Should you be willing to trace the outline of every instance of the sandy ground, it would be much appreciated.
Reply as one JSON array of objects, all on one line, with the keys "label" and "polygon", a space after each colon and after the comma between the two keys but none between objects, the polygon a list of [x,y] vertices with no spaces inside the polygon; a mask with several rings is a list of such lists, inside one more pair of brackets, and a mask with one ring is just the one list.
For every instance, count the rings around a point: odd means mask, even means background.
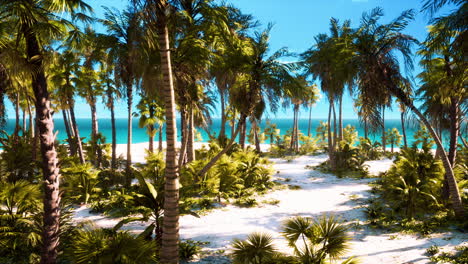
[{"label": "sandy ground", "polygon": [[[457,232],[450,232],[432,235],[424,238],[413,235],[406,235],[395,233],[388,233],[359,224],[366,220],[364,212],[365,199],[369,197],[370,188],[368,183],[374,179],[341,179],[334,176],[305,168],[306,165],[317,165],[327,159],[327,155],[303,156],[289,162],[281,159],[273,159],[276,178],[289,179],[288,184],[298,185],[302,188],[298,190],[277,190],[256,199],[260,202],[272,199],[280,200],[277,205],[264,204],[254,208],[241,208],[230,205],[212,211],[199,219],[188,215],[180,218],[180,232],[181,238],[210,242],[203,249],[210,252],[229,252],[231,243],[234,238],[244,239],[249,233],[257,231],[268,232],[274,237],[276,247],[283,252],[291,252],[280,233],[282,222],[289,217],[299,215],[307,217],[315,217],[325,214],[333,214],[337,216],[343,221],[357,227],[350,229],[349,233],[352,237],[350,249],[346,256],[357,256],[363,264],[386,263],[429,263],[428,257],[424,255],[426,249],[432,245],[437,245],[445,249],[450,249],[457,245],[468,244],[468,235]],[[106,227],[113,227],[119,219],[109,219],[101,215],[90,214],[89,209],[84,206],[75,211],[75,221],[92,220],[97,226]],[[368,162],[370,172],[374,174],[388,170],[392,161],[384,158],[384,160]],[[225,258],[221,257],[195,261],[194,263],[231,263]],[[123,227],[134,232],[142,231],[145,227],[146,223],[133,223]],[[134,144],[133,148],[139,152],[147,145]],[[134,155],[135,161],[145,156],[142,152]]]}]

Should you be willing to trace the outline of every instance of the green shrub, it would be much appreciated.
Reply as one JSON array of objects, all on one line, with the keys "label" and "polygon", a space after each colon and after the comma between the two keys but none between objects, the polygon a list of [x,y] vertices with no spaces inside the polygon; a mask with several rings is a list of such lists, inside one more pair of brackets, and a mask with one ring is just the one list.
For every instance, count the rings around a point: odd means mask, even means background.
[{"label": "green shrub", "polygon": [[403,149],[399,158],[390,169],[387,173],[383,174],[382,178],[381,185],[383,191],[382,196],[397,212],[400,211],[408,218],[413,218],[417,212],[427,213],[439,208],[440,192],[441,183],[444,176],[444,172],[443,167],[440,161],[435,159],[429,149],[420,151],[415,148]]},{"label": "green shrub", "polygon": [[246,240],[241,240],[235,239],[232,244],[233,248],[233,264],[262,264],[272,260],[277,253],[275,248],[273,245],[273,240],[271,236],[267,234],[259,233],[253,233],[248,236]]},{"label": "green shrub", "polygon": [[[234,249],[232,255],[235,263],[244,264],[300,264],[298,263],[307,264],[326,263],[341,258],[348,248],[348,244],[349,238],[347,234],[347,228],[343,225],[334,217],[323,216],[315,220],[298,216],[286,220],[283,225],[283,236],[287,239],[288,245],[294,249],[294,256],[287,256],[277,252],[273,244],[273,240],[270,235],[261,233],[253,233],[248,236],[246,240],[241,240],[235,239],[232,245]],[[351,257],[341,263],[343,264],[358,263],[357,260]]]},{"label": "green shrub", "polygon": [[[27,180],[31,182],[39,179],[39,168],[37,162],[32,160],[32,139],[28,137],[22,137],[13,135],[9,135],[4,131],[0,131],[0,147],[3,149],[0,153],[0,180],[12,182],[20,180]],[[35,153],[40,153],[38,148]]]},{"label": "green shrub", "polygon": [[201,250],[201,245],[206,244],[201,242],[191,240],[187,240],[185,241],[180,241],[179,244],[179,255],[181,259],[182,260],[186,261],[191,260],[196,256],[200,254]]},{"label": "green shrub", "polygon": [[73,201],[80,202],[86,204],[92,199],[98,197],[97,194],[102,191],[98,186],[99,182],[98,177],[98,171],[92,167],[92,165],[88,163],[82,164],[72,163],[70,167],[64,168],[60,171],[64,177],[65,181],[65,192],[68,196],[67,197]]},{"label": "green shrub", "polygon": [[256,200],[257,199],[252,198],[244,197],[240,197],[242,198],[237,199],[234,204],[240,207],[253,207],[259,204],[258,203]]},{"label": "green shrub", "polygon": [[99,263],[127,263],[129,264],[152,263],[156,260],[156,242],[144,240],[141,236],[136,237],[128,232],[119,231],[115,231],[108,229],[96,229],[86,226],[78,231],[70,246],[65,253],[66,259],[78,264]]},{"label": "green shrub", "polygon": [[437,252],[438,254],[440,250],[438,246],[437,245],[433,245],[427,249],[426,250],[426,255],[431,256],[433,256],[437,254]]}]

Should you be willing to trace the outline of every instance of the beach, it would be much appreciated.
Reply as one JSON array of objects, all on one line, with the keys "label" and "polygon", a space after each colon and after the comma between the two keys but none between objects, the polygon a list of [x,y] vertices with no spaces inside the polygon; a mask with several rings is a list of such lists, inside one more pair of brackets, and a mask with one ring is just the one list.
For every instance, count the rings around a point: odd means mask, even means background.
[{"label": "beach", "polygon": [[[322,154],[314,156],[300,156],[290,161],[283,159],[270,159],[276,172],[273,176],[275,180],[287,184],[301,186],[297,189],[288,189],[276,190],[255,198],[259,201],[259,207],[247,208],[242,208],[232,205],[220,206],[199,218],[189,215],[185,215],[180,218],[180,238],[208,242],[203,248],[204,254],[215,255],[192,261],[195,263],[230,263],[228,258],[221,254],[228,254],[231,249],[230,245],[234,238],[245,239],[248,234],[259,231],[268,233],[273,236],[276,248],[285,253],[292,253],[285,240],[280,233],[283,220],[293,216],[318,217],[324,214],[333,214],[350,227],[348,233],[351,237],[350,248],[344,257],[357,256],[363,264],[386,263],[429,263],[429,258],[425,254],[426,249],[433,245],[437,245],[444,250],[452,250],[455,246],[468,245],[468,236],[455,230],[451,230],[441,233],[433,233],[426,237],[422,237],[418,235],[395,233],[373,228],[365,224],[367,220],[364,211],[366,207],[366,200],[371,196],[369,183],[375,180],[374,178],[357,179],[339,178],[333,175],[306,168],[306,165],[317,165],[326,160],[328,155]],[[97,214],[92,214],[86,205],[76,209],[74,221],[78,222],[92,220],[96,226],[110,228],[117,224],[120,219],[113,219]],[[375,175],[389,169],[392,163],[390,159],[367,161],[370,173]],[[133,162],[144,162],[145,150],[147,143],[132,144]],[[143,231],[147,224],[137,222],[125,225],[123,229],[137,233]],[[126,151],[126,144],[118,144],[118,152],[123,155]],[[267,204],[268,200],[278,200],[277,205]],[[197,143],[196,147],[201,147],[204,143]],[[263,143],[262,148],[266,149],[268,145]]]}]

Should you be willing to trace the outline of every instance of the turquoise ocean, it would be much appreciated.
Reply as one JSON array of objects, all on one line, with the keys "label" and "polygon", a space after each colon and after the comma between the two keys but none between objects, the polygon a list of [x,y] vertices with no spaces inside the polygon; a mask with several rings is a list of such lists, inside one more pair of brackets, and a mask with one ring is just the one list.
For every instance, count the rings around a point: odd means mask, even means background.
[{"label": "turquoise ocean", "polygon": [[[123,144],[127,143],[127,118],[116,119],[117,137],[117,144]],[[145,128],[138,128],[138,117],[133,120],[133,143],[140,143],[148,141],[148,136]],[[293,119],[283,118],[271,118],[269,121],[276,124],[278,129],[280,129],[280,134],[283,135],[293,126]],[[102,118],[98,120],[99,126],[98,125],[99,132],[103,134],[107,139],[107,143],[111,143],[111,120]],[[82,118],[77,120],[81,138],[85,136],[87,140],[91,133],[91,119]],[[63,120],[57,118],[55,121],[55,130],[58,131],[58,139],[63,141],[67,137]],[[364,127],[359,123],[358,119],[343,119],[343,126],[351,125],[355,126],[359,136],[364,136]],[[413,140],[413,134],[417,131],[419,126],[416,124],[406,124],[407,137],[409,145]],[[401,133],[401,121],[398,119],[390,119],[385,121],[386,130],[396,127]],[[220,119],[214,118],[212,123],[207,130],[212,134],[218,134],[221,126]],[[299,128],[303,134],[307,134],[308,124],[308,119],[299,119]],[[324,119],[312,119],[312,134],[316,136],[316,130],[321,121],[327,121]],[[14,129],[14,119],[8,119],[5,129],[7,133],[12,133]],[[380,141],[381,137],[381,130],[373,134],[369,134],[371,139]],[[203,141],[207,141],[209,137],[205,131],[199,128]],[[229,137],[231,128],[226,125],[226,132]],[[265,128],[266,120],[261,121],[262,130]],[[444,135],[443,142],[448,143],[448,135]],[[177,120],[177,126],[180,128],[180,120]],[[269,144],[269,139],[264,142]],[[178,133],[180,141],[180,129]],[[165,136],[163,132],[163,140],[165,140]],[[159,139],[156,135],[155,140]]]}]

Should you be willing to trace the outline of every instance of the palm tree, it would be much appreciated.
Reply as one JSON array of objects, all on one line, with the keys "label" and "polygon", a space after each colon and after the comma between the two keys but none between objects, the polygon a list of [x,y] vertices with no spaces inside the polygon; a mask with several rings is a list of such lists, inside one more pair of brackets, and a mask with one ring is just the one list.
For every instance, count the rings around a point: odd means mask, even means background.
[{"label": "palm tree", "polygon": [[152,100],[148,97],[141,93],[141,98],[140,102],[137,106],[140,116],[139,123],[139,127],[142,128],[146,127],[148,136],[149,136],[149,140],[148,151],[153,154],[154,150],[154,137],[157,131],[155,126],[161,118],[163,114],[163,110],[156,100]]},{"label": "palm tree", "polygon": [[160,258],[162,263],[166,263],[170,264],[179,262],[178,252],[179,232],[179,176],[178,167],[176,161],[176,151],[175,147],[177,136],[175,113],[175,100],[170,43],[169,44],[168,16],[170,8],[172,7],[171,3],[165,0],[134,0],[132,1],[142,7],[144,19],[148,26],[156,31],[158,35],[158,42],[161,62],[162,84],[163,88],[162,92],[164,100],[166,125],[166,141],[167,145],[166,152],[166,166],[165,175],[163,232]]},{"label": "palm tree", "polygon": [[391,151],[393,154],[394,149],[394,145],[396,145],[398,146],[401,142],[402,137],[399,132],[397,128],[391,128],[393,129],[388,129],[387,133],[386,131],[386,136],[391,146]]},{"label": "palm tree", "polygon": [[114,68],[112,63],[113,59],[108,56],[100,62],[100,70],[98,74],[99,84],[104,89],[103,101],[106,106],[111,112],[111,118],[112,140],[111,168],[112,169],[116,169],[117,161],[116,149],[117,145],[116,129],[115,118],[115,100],[121,99],[121,94],[119,90],[115,86],[115,82],[113,79]]},{"label": "palm tree", "polygon": [[[294,78],[294,82],[286,86],[286,90],[287,96],[293,105],[293,111],[294,115],[293,122],[293,128],[291,137],[290,148],[295,151],[299,151],[299,129],[298,124],[300,105],[308,106],[315,103],[318,99],[319,92],[315,84],[309,84],[306,80],[304,76],[298,76]],[[310,115],[309,117],[309,127],[308,132],[310,136]]]},{"label": "palm tree", "polygon": [[364,125],[364,139],[368,139],[369,132],[376,132],[379,127],[382,127],[381,108],[376,105],[374,99],[365,97],[358,95],[354,102],[354,106],[355,110],[358,114],[359,122]]},{"label": "palm tree", "polygon": [[105,19],[100,21],[107,28],[108,36],[110,39],[108,44],[111,49],[110,51],[111,57],[115,59],[114,65],[115,65],[114,73],[117,86],[123,88],[127,101],[127,149],[126,166],[127,184],[129,184],[131,173],[132,158],[131,154],[132,136],[132,121],[133,113],[132,109],[133,101],[134,85],[137,75],[139,63],[142,59],[139,50],[142,34],[140,18],[140,14],[132,7],[122,13],[116,10],[105,8]]},{"label": "palm tree", "polygon": [[379,98],[388,93],[395,97],[413,112],[428,129],[441,151],[441,158],[448,173],[451,200],[456,214],[461,218],[464,214],[464,210],[452,168],[439,137],[433,128],[427,117],[422,114],[420,110],[415,107],[412,100],[405,91],[408,82],[400,72],[399,64],[394,54],[398,52],[403,56],[406,66],[411,68],[412,64],[411,55],[411,45],[415,43],[416,39],[401,33],[415,14],[412,10],[406,11],[400,16],[388,24],[378,24],[379,19],[383,14],[382,9],[376,8],[369,14],[364,14],[360,27],[356,33],[356,38],[353,44],[355,52],[353,60],[357,66],[358,76],[360,84],[358,88],[359,93],[368,98]]},{"label": "palm tree", "polygon": [[[226,122],[228,122],[228,113],[226,105],[229,99],[230,90],[236,82],[236,76],[239,74],[241,65],[238,60],[242,57],[242,52],[238,45],[246,36],[246,31],[257,26],[257,24],[251,15],[241,13],[241,11],[233,6],[229,5],[230,6],[222,6],[218,9],[224,10],[227,24],[228,32],[223,32],[214,43],[213,48],[212,58],[209,71],[210,75],[214,80],[220,96],[221,114],[221,128],[218,137],[218,139],[222,145],[225,145],[226,134],[225,131]],[[233,128],[231,132],[235,132]]]},{"label": "palm tree", "polygon": [[336,141],[336,118],[333,127],[333,139],[332,136],[332,114],[334,111],[334,104],[337,97],[335,90],[336,85],[333,81],[334,74],[332,70],[335,66],[334,58],[336,57],[334,53],[332,42],[326,34],[320,34],[315,37],[316,43],[314,47],[303,53],[301,56],[304,62],[306,69],[306,73],[311,74],[315,80],[315,78],[320,78],[321,89],[326,95],[329,101],[328,120],[328,153],[331,167],[334,168],[335,160],[334,156]]},{"label": "palm tree", "polygon": [[[92,9],[81,0],[47,0],[43,1],[29,0],[13,0],[0,5],[0,12],[5,20],[16,25],[18,39],[24,39],[26,49],[22,51],[26,56],[29,65],[32,69],[32,86],[35,97],[37,125],[41,148],[44,185],[44,211],[43,218],[44,222],[42,239],[43,247],[41,258],[41,263],[55,263],[57,258],[57,250],[59,239],[59,219],[60,215],[59,180],[59,169],[57,165],[57,153],[55,147],[54,124],[52,117],[47,81],[44,70],[43,45],[48,42],[47,36],[52,37],[65,33],[65,26],[71,25],[61,17],[57,17],[53,13],[68,12],[74,18],[76,14],[75,10],[90,10]],[[53,28],[56,34],[48,35],[49,34]]]},{"label": "palm tree", "polygon": [[267,120],[266,123],[265,130],[264,128],[264,133],[270,140],[270,146],[273,146],[274,142],[274,139],[278,137],[280,133],[280,130],[278,129],[276,124],[271,122],[272,121]]},{"label": "palm tree", "polygon": [[[425,71],[418,76],[422,81],[422,86],[417,90],[418,95],[424,99],[423,106],[426,112],[433,120],[437,121],[440,127],[448,127],[450,134],[448,157],[449,161],[454,169],[456,156],[460,126],[463,121],[463,117],[466,116],[468,92],[464,84],[467,70],[467,64],[464,58],[464,51],[454,44],[461,32],[448,30],[444,21],[439,21],[429,29],[428,37],[418,52],[423,58],[420,63],[424,67]],[[447,198],[448,184],[446,176],[444,183],[444,198]]]},{"label": "palm tree", "polygon": [[269,57],[269,35],[272,26],[270,24],[265,31],[255,33],[253,38],[249,38],[238,43],[240,54],[234,57],[239,66],[240,72],[237,77],[237,81],[231,90],[230,97],[231,106],[235,108],[240,114],[239,122],[235,131],[226,147],[209,161],[198,174],[202,176],[212,167],[221,156],[229,150],[238,134],[242,130],[239,141],[242,148],[244,147],[245,143],[246,122],[248,117],[255,118],[259,122],[266,106],[266,100],[270,103],[269,105],[272,112],[276,112],[279,106],[279,99],[284,92],[282,84],[288,81],[292,82],[292,76],[290,73],[291,65],[280,62],[279,59],[289,54],[286,48],[280,49],[272,53]]}]

